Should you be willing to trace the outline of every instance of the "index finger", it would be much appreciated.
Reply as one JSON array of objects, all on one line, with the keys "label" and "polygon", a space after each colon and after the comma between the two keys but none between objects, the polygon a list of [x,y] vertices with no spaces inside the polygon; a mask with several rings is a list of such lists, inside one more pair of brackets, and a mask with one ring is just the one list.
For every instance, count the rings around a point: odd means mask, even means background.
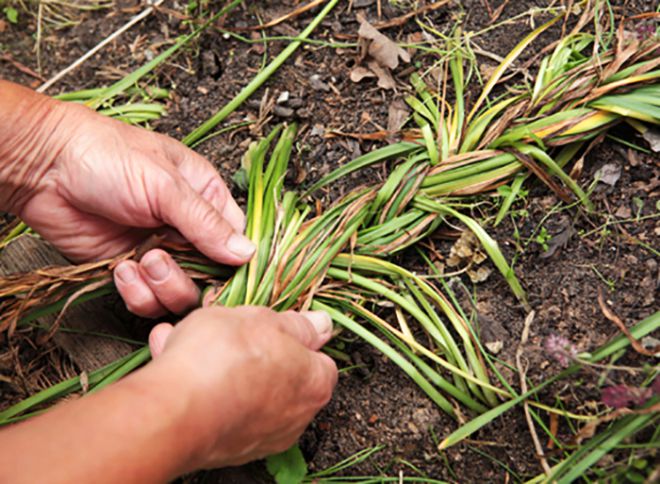
[{"label": "index finger", "polygon": [[211,162],[191,149],[175,140],[168,138],[166,145],[166,152],[171,162],[176,166],[177,170],[188,183],[195,192],[199,194],[220,212],[223,217],[237,232],[243,232],[245,228],[245,215],[233,197],[231,193],[218,171]]}]

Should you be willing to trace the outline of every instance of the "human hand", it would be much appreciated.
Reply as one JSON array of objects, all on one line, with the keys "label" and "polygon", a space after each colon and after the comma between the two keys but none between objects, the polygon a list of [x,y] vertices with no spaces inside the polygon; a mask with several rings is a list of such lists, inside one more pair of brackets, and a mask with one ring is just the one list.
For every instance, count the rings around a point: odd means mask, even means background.
[{"label": "human hand", "polygon": [[155,326],[150,336],[150,345],[154,361],[145,368],[155,383],[185,402],[184,420],[180,426],[184,431],[179,438],[189,439],[194,450],[189,470],[237,465],[285,450],[295,443],[314,416],[329,400],[337,379],[337,369],[333,360],[318,350],[331,338],[332,324],[330,317],[324,312],[280,313],[261,307],[222,308],[215,307],[196,310],[175,327],[165,323]]},{"label": "human hand", "polygon": [[329,400],[337,379],[337,367],[328,356],[317,351],[331,336],[331,321],[326,313],[277,313],[264,308],[247,307],[235,309],[207,308],[195,311],[174,328],[169,325],[156,325],[149,340],[154,360],[115,384],[77,399],[71,399],[34,418],[3,428],[0,435],[0,482],[24,483],[47,482],[141,483],[146,482],[170,482],[178,476],[198,469],[241,464],[286,449],[293,444],[313,417]]},{"label": "human hand", "polygon": [[[208,257],[222,263],[237,265],[247,262],[255,251],[254,245],[243,234],[245,217],[217,172],[208,161],[173,139],[102,116],[80,105],[57,102],[16,86],[3,83],[0,89],[21,91],[13,96],[30,98],[27,116],[34,120],[29,126],[23,126],[12,140],[17,139],[14,156],[24,168],[10,170],[10,176],[20,175],[23,179],[11,181],[18,189],[12,209],[31,227],[73,261],[95,260],[110,257],[135,247],[153,231],[167,227],[173,228]],[[115,269],[115,282],[129,309],[142,316],[155,317],[169,310],[178,314],[197,304],[199,292],[194,284],[164,251],[156,250],[144,255],[140,262],[124,261]]]}]

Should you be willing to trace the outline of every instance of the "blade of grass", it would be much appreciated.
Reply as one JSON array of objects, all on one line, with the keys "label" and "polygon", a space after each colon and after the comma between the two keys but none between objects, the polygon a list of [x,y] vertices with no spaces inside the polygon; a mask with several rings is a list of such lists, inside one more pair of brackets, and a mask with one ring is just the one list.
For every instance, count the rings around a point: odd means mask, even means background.
[{"label": "blade of grass", "polygon": [[[233,112],[263,84],[267,81],[274,72],[278,70],[283,63],[301,46],[303,40],[295,40],[288,45],[285,49],[251,80],[249,84],[242,89],[232,100],[219,111],[186,136],[182,141],[184,144],[191,145],[207,134],[211,130]],[[306,28],[299,34],[299,39],[307,39],[311,34],[340,0],[329,0],[325,6]]]}]

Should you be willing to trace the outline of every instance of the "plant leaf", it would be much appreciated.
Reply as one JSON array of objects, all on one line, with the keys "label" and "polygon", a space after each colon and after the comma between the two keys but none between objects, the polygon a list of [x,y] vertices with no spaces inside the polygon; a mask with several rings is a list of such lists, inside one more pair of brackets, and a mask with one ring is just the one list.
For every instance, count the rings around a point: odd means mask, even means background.
[{"label": "plant leaf", "polygon": [[283,453],[270,456],[266,459],[266,466],[268,471],[274,478],[277,484],[299,484],[307,474],[307,466],[299,446],[296,444]]}]

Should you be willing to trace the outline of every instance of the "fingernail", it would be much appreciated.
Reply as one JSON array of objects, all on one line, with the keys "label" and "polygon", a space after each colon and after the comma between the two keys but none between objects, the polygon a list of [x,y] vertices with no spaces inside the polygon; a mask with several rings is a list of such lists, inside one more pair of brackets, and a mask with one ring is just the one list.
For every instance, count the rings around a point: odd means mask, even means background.
[{"label": "fingernail", "polygon": [[235,255],[243,259],[250,259],[257,249],[254,243],[244,235],[237,233],[233,233],[228,239],[226,245],[227,249]]},{"label": "fingernail", "polygon": [[150,279],[159,282],[164,280],[170,275],[170,267],[163,255],[159,253],[147,254],[142,261],[141,265],[143,267]]},{"label": "fingernail", "polygon": [[129,284],[136,280],[137,275],[135,269],[132,265],[128,264],[119,264],[115,270],[115,276],[119,279],[124,283]]},{"label": "fingernail", "polygon": [[324,311],[306,311],[302,313],[310,322],[314,327],[317,333],[320,335],[328,334],[332,331],[333,325],[332,320],[328,313]]}]

